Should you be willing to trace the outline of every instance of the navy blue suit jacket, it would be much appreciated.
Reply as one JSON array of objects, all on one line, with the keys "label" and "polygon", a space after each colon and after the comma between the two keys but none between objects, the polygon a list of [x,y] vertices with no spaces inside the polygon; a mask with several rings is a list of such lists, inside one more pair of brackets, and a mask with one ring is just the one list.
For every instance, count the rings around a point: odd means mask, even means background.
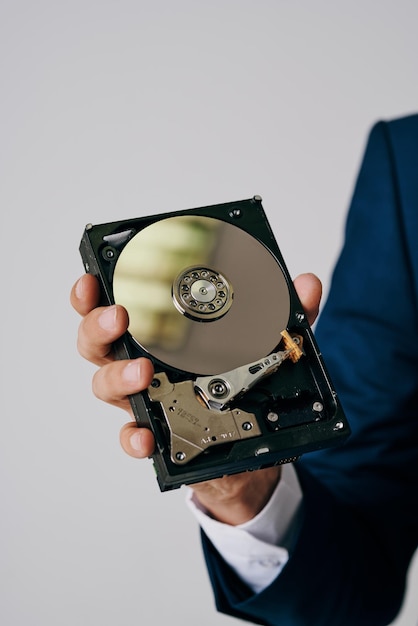
[{"label": "navy blue suit jacket", "polygon": [[376,124],[371,131],[347,219],[345,243],[334,272],[329,296],[317,326],[316,335],[330,373],[351,425],[352,435],[343,446],[305,455],[296,465],[304,493],[304,516],[301,529],[287,565],[274,582],[260,594],[253,594],[226,565],[207,539],[203,536],[204,551],[218,609],[254,623],[283,626],[380,626],[390,623],[400,608],[404,592],[406,571],[418,539],[418,114]]}]

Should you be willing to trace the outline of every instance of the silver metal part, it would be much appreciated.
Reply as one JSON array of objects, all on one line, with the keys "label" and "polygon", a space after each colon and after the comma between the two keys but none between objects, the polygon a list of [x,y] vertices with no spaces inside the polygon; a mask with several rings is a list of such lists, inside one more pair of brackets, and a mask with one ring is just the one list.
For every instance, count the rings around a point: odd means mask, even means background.
[{"label": "silver metal part", "polygon": [[173,301],[178,311],[191,319],[199,321],[213,321],[219,319],[225,315],[231,307],[233,300],[233,291],[232,286],[224,275],[208,267],[195,266],[188,268],[180,273],[175,280],[172,287],[172,293]]},{"label": "silver metal part", "polygon": [[269,412],[267,415],[267,419],[269,422],[274,423],[278,422],[279,418],[279,415],[275,412]]},{"label": "silver metal part", "polygon": [[195,386],[196,390],[201,396],[209,408],[220,410],[224,409],[233,400],[250,389],[263,378],[275,372],[282,363],[289,357],[294,361],[299,359],[302,352],[300,347],[302,343],[302,338],[298,336],[294,338],[284,331],[285,346],[287,349],[271,354],[264,358],[222,374],[214,376],[207,376],[195,378]]},{"label": "silver metal part", "polygon": [[194,384],[192,380],[183,381],[175,384],[170,382],[164,371],[155,375],[153,383],[148,389],[148,393],[151,400],[160,402],[166,420],[170,430],[171,458],[176,465],[184,465],[209,447],[220,444],[258,436],[261,432],[254,415],[239,409],[220,411],[209,408],[199,401],[194,390]]},{"label": "silver metal part", "polygon": [[239,408],[227,409],[228,403],[255,385],[259,380],[272,373],[287,359],[297,362],[303,353],[301,346],[303,341],[301,336],[292,337],[286,330],[282,334],[285,350],[273,353],[260,360],[216,376],[199,377],[194,381],[190,379],[176,383],[170,382],[165,372],[157,373],[148,389],[150,400],[160,403],[170,432],[170,453],[173,463],[180,465],[186,464],[209,447],[220,444],[258,436],[261,432],[255,415]]},{"label": "silver metal part", "polygon": [[287,357],[289,350],[272,354],[258,361],[240,367],[233,370],[214,377],[210,376],[202,377],[198,377],[195,382],[195,387],[210,408],[215,409],[222,410],[233,400],[238,396],[247,391],[263,378],[268,375],[274,372]]}]

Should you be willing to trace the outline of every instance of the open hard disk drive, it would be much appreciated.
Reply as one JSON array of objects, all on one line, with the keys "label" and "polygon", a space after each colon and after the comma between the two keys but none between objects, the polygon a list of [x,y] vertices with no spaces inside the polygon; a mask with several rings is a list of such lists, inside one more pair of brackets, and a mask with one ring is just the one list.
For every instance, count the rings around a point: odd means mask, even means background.
[{"label": "open hard disk drive", "polygon": [[157,445],[152,458],[161,491],[234,473],[262,468],[295,460],[304,453],[340,443],[349,435],[349,427],[262,206],[260,196],[246,200],[96,225],[87,225],[81,241],[80,250],[86,272],[97,275],[101,286],[103,304],[118,303],[127,309],[130,322],[128,333],[113,346],[118,359],[149,357],[154,365],[155,377],[147,390],[130,398],[137,425],[152,429]]}]

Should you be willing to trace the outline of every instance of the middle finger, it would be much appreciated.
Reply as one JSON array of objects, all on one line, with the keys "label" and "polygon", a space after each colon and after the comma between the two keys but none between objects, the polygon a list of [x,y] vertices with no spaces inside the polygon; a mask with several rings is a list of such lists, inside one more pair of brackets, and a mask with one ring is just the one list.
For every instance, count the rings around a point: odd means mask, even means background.
[{"label": "middle finger", "polygon": [[89,361],[97,365],[102,365],[113,360],[112,349],[112,343],[126,332],[128,325],[128,315],[125,309],[117,304],[105,307],[98,307],[93,310],[82,319],[79,326],[77,346],[80,354]]}]

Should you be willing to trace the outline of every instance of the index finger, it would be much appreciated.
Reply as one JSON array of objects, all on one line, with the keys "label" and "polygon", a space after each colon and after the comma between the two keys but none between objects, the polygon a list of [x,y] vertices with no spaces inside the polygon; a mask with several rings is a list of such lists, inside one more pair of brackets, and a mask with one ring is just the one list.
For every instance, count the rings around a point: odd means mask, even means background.
[{"label": "index finger", "polygon": [[70,297],[70,301],[74,309],[83,317],[89,313],[92,310],[98,306],[100,297],[100,290],[99,283],[96,277],[90,274],[86,274],[81,276],[71,289]]}]

